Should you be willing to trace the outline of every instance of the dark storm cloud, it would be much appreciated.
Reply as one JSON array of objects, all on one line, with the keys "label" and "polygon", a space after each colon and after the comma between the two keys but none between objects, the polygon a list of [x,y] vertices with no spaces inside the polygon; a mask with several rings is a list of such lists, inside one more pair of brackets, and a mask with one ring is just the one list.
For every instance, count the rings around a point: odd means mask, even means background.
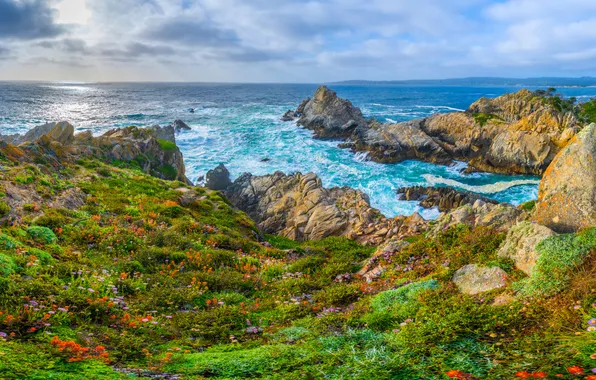
[{"label": "dark storm cloud", "polygon": [[55,23],[53,10],[50,7],[47,0],[0,0],[0,38],[15,39],[22,39],[26,40],[53,37],[61,34],[66,31],[64,27]]}]

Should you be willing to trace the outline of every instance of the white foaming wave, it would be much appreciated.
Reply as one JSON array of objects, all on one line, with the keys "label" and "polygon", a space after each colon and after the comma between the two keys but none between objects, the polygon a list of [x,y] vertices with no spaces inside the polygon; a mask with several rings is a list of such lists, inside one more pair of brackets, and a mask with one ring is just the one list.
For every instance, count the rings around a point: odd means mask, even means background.
[{"label": "white foaming wave", "polygon": [[356,152],[353,157],[354,161],[361,162],[365,162],[369,161],[369,153],[367,152]]},{"label": "white foaming wave", "polygon": [[469,185],[450,179],[439,177],[429,174],[424,174],[423,177],[431,185],[441,184],[466,190],[472,192],[484,194],[492,194],[504,191],[513,187],[525,185],[537,185],[541,182],[537,180],[516,180],[504,182],[499,182],[492,184],[473,186],[475,185]]},{"label": "white foaming wave", "polygon": [[386,116],[386,120],[391,123],[396,124],[397,122],[397,121],[387,117]]},{"label": "white foaming wave", "polygon": [[443,109],[455,111],[459,111],[462,112],[466,110],[447,106],[431,106],[419,105],[413,106],[417,108],[430,109]]}]

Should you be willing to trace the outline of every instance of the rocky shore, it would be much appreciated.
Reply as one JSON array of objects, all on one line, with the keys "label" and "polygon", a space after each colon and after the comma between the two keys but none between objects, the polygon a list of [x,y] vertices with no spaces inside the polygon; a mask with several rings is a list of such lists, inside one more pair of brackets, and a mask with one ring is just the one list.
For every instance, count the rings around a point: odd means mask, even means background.
[{"label": "rocky shore", "polygon": [[[371,160],[384,163],[392,163],[412,159],[442,164],[448,164],[456,160],[469,162],[468,170],[510,174],[527,174],[542,175],[557,154],[586,123],[580,115],[581,108],[558,98],[550,98],[524,89],[492,99],[482,98],[471,105],[466,111],[435,115],[425,118],[394,124],[365,119],[360,110],[347,100],[339,98],[336,93],[324,86],[320,86],[312,98],[306,99],[294,113],[299,116],[297,124],[314,131],[315,137],[346,139],[340,146],[350,148],[355,152],[367,152]],[[284,120],[293,120],[287,116]]]}]

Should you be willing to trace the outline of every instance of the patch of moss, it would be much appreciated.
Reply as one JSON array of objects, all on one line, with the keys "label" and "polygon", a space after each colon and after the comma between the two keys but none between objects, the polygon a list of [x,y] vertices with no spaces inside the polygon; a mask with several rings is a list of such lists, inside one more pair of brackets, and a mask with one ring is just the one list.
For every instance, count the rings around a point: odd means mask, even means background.
[{"label": "patch of moss", "polygon": [[52,230],[46,227],[38,226],[32,226],[27,229],[28,233],[35,241],[46,244],[56,243],[58,239]]},{"label": "patch of moss", "polygon": [[163,151],[167,153],[173,153],[177,151],[178,149],[177,145],[173,142],[163,139],[157,139],[158,143]]}]

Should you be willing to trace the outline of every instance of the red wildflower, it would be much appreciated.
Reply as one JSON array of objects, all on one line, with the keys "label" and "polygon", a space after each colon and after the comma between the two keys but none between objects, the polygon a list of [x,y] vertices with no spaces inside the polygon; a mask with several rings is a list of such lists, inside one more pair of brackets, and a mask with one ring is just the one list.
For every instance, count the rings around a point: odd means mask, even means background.
[{"label": "red wildflower", "polygon": [[532,377],[537,378],[547,378],[547,373],[543,372],[536,372],[532,374]]},{"label": "red wildflower", "polygon": [[580,376],[578,375],[582,375],[584,370],[581,367],[577,366],[571,366],[573,367],[568,367],[567,369],[570,374]]},{"label": "red wildflower", "polygon": [[515,376],[519,378],[526,379],[530,378],[532,376],[529,372],[525,371],[520,371],[516,373]]}]

